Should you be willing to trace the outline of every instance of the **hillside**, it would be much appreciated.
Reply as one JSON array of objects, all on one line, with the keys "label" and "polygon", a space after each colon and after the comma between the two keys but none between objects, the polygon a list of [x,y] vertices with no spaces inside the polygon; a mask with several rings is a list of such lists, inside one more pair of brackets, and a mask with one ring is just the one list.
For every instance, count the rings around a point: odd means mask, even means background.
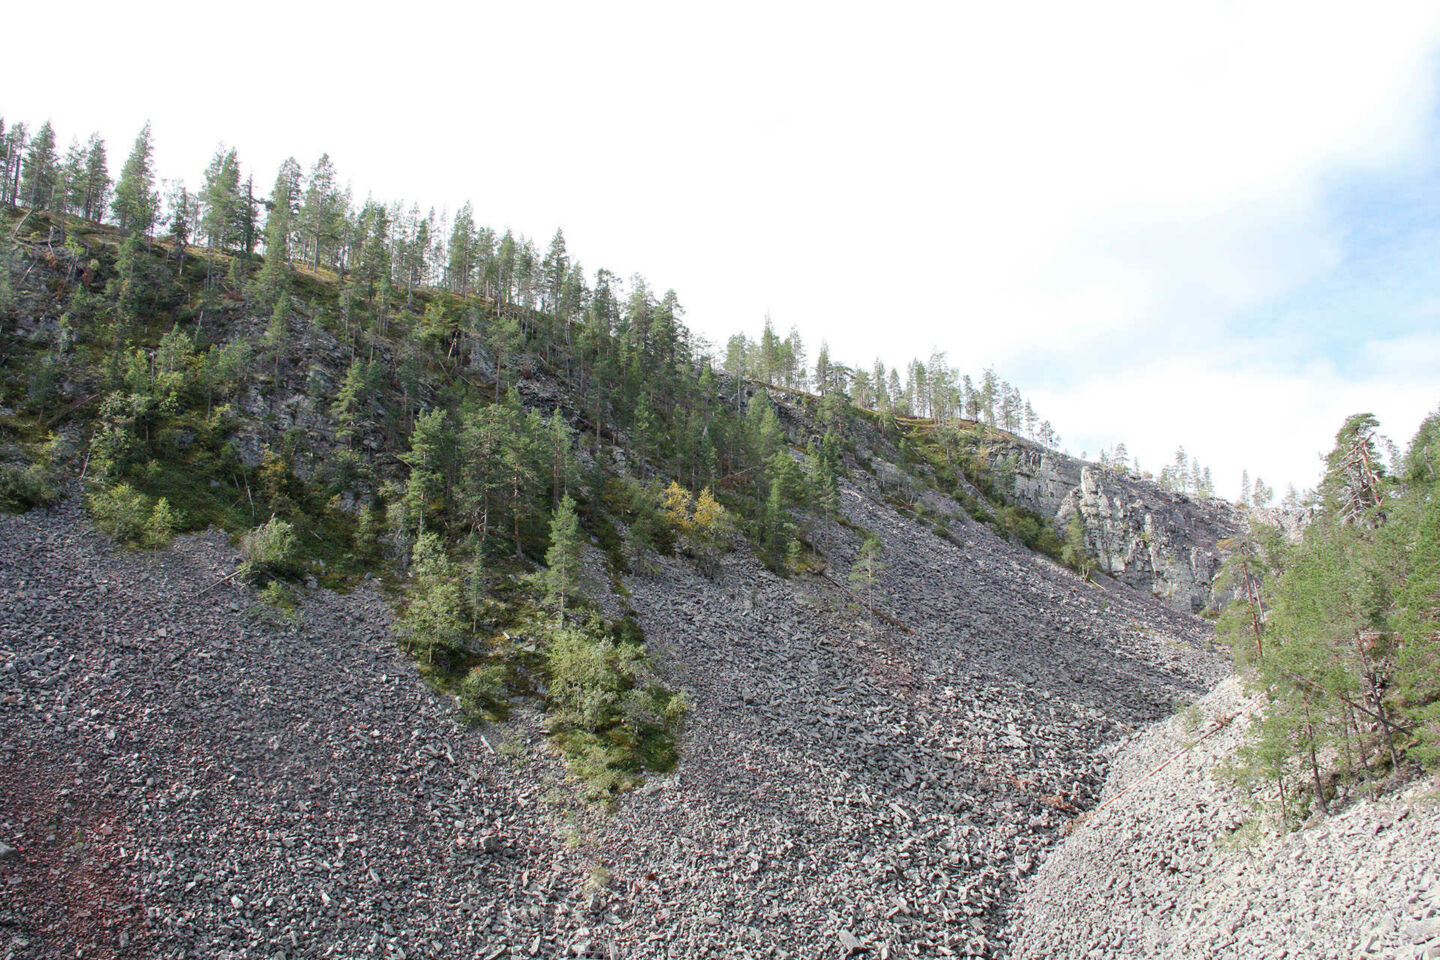
[{"label": "hillside", "polygon": [[[128,269],[119,236],[90,227],[90,261],[34,240],[11,269],[16,301],[7,334],[12,405],[4,411],[15,468],[52,505],[3,521],[7,882],[22,894],[5,915],[19,956],[315,952],[460,956],[549,955],[826,955],[867,946],[895,956],[1003,952],[1006,904],[1065,822],[1094,799],[1114,739],[1198,696],[1228,668],[1208,644],[1208,626],[1116,581],[1087,582],[1022,541],[1055,548],[1059,537],[975,457],[949,463],[950,443],[863,410],[838,416],[817,398],[715,380],[711,430],[758,430],[715,445],[731,474],[763,469],[771,503],[752,501],[747,480],[716,484],[739,535],[711,547],[656,508],[661,532],[644,534],[643,492],[698,469],[629,420],[597,422],[575,371],[541,339],[514,358],[496,357],[483,337],[403,338],[398,316],[363,338],[381,368],[354,415],[340,402],[358,362],[354,331],[335,327],[344,287],[300,271],[282,340],[241,287],[220,285],[202,254],[149,253],[156,300],[131,320],[127,366],[113,373],[105,292]],[[545,658],[553,630],[530,576],[545,547],[543,524],[497,493],[490,546],[482,545],[488,588],[476,635],[401,649],[392,631],[414,638],[450,580],[421,578],[473,549],[455,537],[450,559],[405,562],[407,502],[443,536],[470,461],[437,467],[437,490],[408,500],[424,463],[416,437],[445,405],[463,413],[473,398],[529,429],[560,416],[586,536],[572,602],[642,640],[656,678],[688,703],[675,766],[596,751],[558,701],[563,666]],[[255,579],[253,549],[226,539],[288,517],[301,544],[287,569]],[[153,546],[161,498],[180,516],[157,535],[195,528],[156,553],[116,545],[82,512],[76,475],[84,474],[90,510],[119,534]],[[511,678],[474,701],[468,679],[499,667]],[[865,550],[879,559],[864,584],[853,576]],[[1004,441],[978,424],[963,445]],[[178,342],[174,317],[194,324]],[[747,443],[773,445],[758,461]]]},{"label": "hillside", "polygon": [[[154,560],[115,548],[69,506],[3,521],[5,729],[7,875],[20,892],[5,914],[22,956],[173,954],[176,949],[305,955],[319,941],[361,954],[377,943],[433,956],[542,955],[590,942],[596,955],[652,956],[782,952],[798,956],[832,956],[848,935],[897,956],[927,955],[942,945],[983,956],[1001,948],[999,921],[1015,887],[1075,808],[1093,801],[1113,738],[1195,696],[1224,672],[1197,624],[1121,587],[1099,590],[972,524],[951,544],[848,487],[847,513],[873,523],[899,555],[883,577],[887,613],[903,625],[868,639],[828,582],[786,582],[739,555],[712,582],[677,561],[627,584],[652,648],[665,650],[670,677],[693,696],[681,766],[599,814],[563,787],[563,771],[530,709],[497,727],[467,729],[448,698],[428,690],[385,633],[388,603],[367,589],[344,596],[308,590],[298,626],[277,623],[233,580],[234,550],[214,535],[182,540]],[[836,526],[834,550],[854,549]]]},{"label": "hillside", "polygon": [[[1367,852],[1358,828],[1387,815],[1370,800],[1410,778],[1435,746],[1433,501],[1440,419],[1411,446],[1403,483],[1377,474],[1369,420],[1352,417],[1318,501],[1280,535],[1228,504],[1063,454],[1018,391],[987,373],[979,389],[940,362],[866,379],[821,355],[812,380],[798,340],[732,338],[722,364],[685,328],[677,297],[597,270],[593,286],[558,239],[542,262],[523,237],[473,253],[473,222],[441,250],[390,227],[384,207],[335,208],[325,223],[287,227],[282,176],[264,247],[224,218],[203,246],[190,242],[183,194],[166,237],[51,210],[0,210],[0,716],[1,945],[12,957],[171,956],[1054,956],[1079,943],[1094,957],[1284,948],[1300,956],[1354,946],[1337,928],[1434,879],[1406,873],[1435,827],[1415,813],[1388,862],[1410,887],[1380,888],[1379,874],[1295,873],[1326,906],[1302,918],[1219,837],[1242,821],[1259,837],[1266,818],[1208,781],[1222,755],[1264,748],[1237,776],[1278,792],[1282,833],[1256,841],[1271,867],[1302,846],[1322,865]],[[1214,616],[1269,710],[1263,722],[1235,721],[1162,778],[1136,778],[1192,718],[1240,712],[1231,652],[1215,641]],[[1347,610],[1343,646],[1326,634],[1337,569]],[[1299,826],[1336,804],[1336,844]],[[1400,913],[1371,943],[1393,945],[1416,917]],[[1402,592],[1384,580],[1395,556],[1414,558]],[[1279,931],[1298,919],[1329,925],[1309,941]],[[1233,881],[1266,906],[1212,888]]]}]

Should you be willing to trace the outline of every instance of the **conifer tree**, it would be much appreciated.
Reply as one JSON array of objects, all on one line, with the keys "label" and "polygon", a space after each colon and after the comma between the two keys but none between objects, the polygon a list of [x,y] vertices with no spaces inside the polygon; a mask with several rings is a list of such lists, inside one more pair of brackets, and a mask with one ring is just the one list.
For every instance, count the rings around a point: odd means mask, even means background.
[{"label": "conifer tree", "polygon": [[336,184],[336,171],[327,153],[322,155],[312,169],[298,215],[297,227],[309,256],[312,269],[318,270],[337,241],[344,210]]},{"label": "conifer tree", "polygon": [[28,129],[24,123],[16,123],[7,131],[3,131],[3,121],[0,121],[0,132],[4,133],[0,140],[0,198],[13,207],[19,201],[22,161],[28,139]]},{"label": "conifer tree", "polygon": [[150,124],[146,123],[137,137],[131,152],[124,165],[115,188],[112,209],[118,225],[123,232],[132,236],[148,237],[154,223],[158,207],[158,194],[155,189],[152,162],[153,147]]},{"label": "conifer tree", "polygon": [[241,202],[239,193],[240,173],[236,151],[220,146],[216,151],[205,171],[199,197],[203,211],[199,226],[206,239],[206,247],[211,250],[226,250],[235,245]]},{"label": "conifer tree", "polygon": [[278,173],[270,197],[264,235],[264,262],[255,279],[256,291],[261,303],[272,303],[290,288],[290,241],[293,231],[294,206],[293,185],[298,179],[298,167],[293,160],[287,160]]},{"label": "conifer tree", "polygon": [[276,300],[265,334],[265,344],[272,356],[274,379],[278,381],[280,360],[286,349],[290,332],[290,300],[288,294],[282,293]]},{"label": "conifer tree", "polygon": [[447,287],[462,296],[468,295],[471,278],[475,268],[475,227],[471,205],[468,201],[462,206],[453,223],[448,247],[449,259],[447,270]]},{"label": "conifer tree", "polygon": [[411,435],[409,451],[400,458],[411,468],[404,495],[407,512],[416,524],[418,534],[426,529],[431,517],[442,518],[446,511],[453,438],[446,413],[443,409],[437,408],[417,416]]},{"label": "conifer tree", "polygon": [[411,598],[393,629],[401,645],[413,654],[422,654],[428,664],[434,665],[437,653],[446,659],[466,649],[467,626],[471,621],[458,571],[446,552],[443,540],[436,534],[426,532],[415,541],[411,567],[412,583]]},{"label": "conifer tree", "polygon": [[51,124],[47,121],[39,129],[31,141],[22,166],[20,193],[22,202],[34,210],[46,210],[51,207],[60,176],[55,137]]},{"label": "conifer tree", "polygon": [[884,565],[882,561],[883,551],[883,543],[876,537],[872,535],[866,537],[862,543],[850,572],[850,580],[852,587],[859,596],[864,608],[862,612],[870,637],[877,635],[875,594]]},{"label": "conifer tree", "polygon": [[84,169],[82,180],[83,190],[79,196],[78,211],[85,219],[95,221],[101,218],[108,206],[111,182],[108,171],[108,164],[105,141],[96,134],[92,134],[87,144]]},{"label": "conifer tree", "polygon": [[546,554],[547,571],[544,578],[547,602],[558,606],[561,625],[565,625],[567,601],[578,592],[584,545],[573,500],[567,493],[554,510],[550,526],[550,545]]},{"label": "conifer tree", "polygon": [[166,221],[168,225],[168,236],[175,248],[177,263],[176,276],[183,275],[187,247],[191,239],[195,221],[194,210],[195,205],[193,197],[189,193],[181,181],[173,185],[167,200]]}]

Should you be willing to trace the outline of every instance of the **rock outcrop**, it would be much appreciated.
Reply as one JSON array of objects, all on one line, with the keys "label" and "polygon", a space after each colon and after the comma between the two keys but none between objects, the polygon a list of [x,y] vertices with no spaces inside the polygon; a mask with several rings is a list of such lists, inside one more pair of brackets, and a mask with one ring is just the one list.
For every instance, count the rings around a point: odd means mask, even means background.
[{"label": "rock outcrop", "polygon": [[1115,472],[1018,439],[1006,439],[991,446],[986,460],[1003,475],[1013,472],[1012,494],[1019,503],[1055,521],[1062,531],[1077,512],[1083,522],[1086,544],[1097,559],[1102,572],[1186,612],[1198,612],[1215,606],[1214,581],[1224,557],[1218,541],[1235,536],[1246,520],[1233,506],[1219,499],[1195,499],[1166,489],[1150,481]]}]

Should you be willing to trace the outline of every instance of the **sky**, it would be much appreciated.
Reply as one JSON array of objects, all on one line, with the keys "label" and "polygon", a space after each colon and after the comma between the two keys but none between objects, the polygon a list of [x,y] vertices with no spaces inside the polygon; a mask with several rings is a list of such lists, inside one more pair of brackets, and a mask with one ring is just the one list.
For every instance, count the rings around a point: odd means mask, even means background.
[{"label": "sky", "polygon": [[[195,185],[219,142],[230,144],[265,188],[286,155],[307,167],[327,151],[356,193],[454,209],[471,200],[480,223],[529,235],[542,245],[562,227],[573,257],[678,292],[689,326],[717,345],[737,330],[757,335],[768,312],[781,332],[796,327],[813,355],[823,339],[837,361],[897,365],[939,351],[972,375],[991,365],[1032,399],[1076,455],[1121,443],[1154,471],[1181,445],[1212,471],[1221,494],[1237,495],[1243,469],[1277,489],[1311,487],[1336,430],[1348,414],[1370,410],[1402,448],[1440,393],[1440,3],[1260,3],[664,3],[261,3],[71,3],[63,39],[9,44],[0,69],[0,117],[35,125],[52,119],[63,142],[97,131],[107,139],[116,172],[141,124],[153,122],[159,173]],[[53,15],[34,3],[6,13],[14,37],[54,38]]]}]

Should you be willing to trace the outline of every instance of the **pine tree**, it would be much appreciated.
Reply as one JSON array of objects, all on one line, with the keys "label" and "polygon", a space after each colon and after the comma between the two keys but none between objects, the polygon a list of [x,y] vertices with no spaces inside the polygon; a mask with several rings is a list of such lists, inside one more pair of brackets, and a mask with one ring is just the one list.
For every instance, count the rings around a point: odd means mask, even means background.
[{"label": "pine tree", "polygon": [[[28,129],[24,123],[16,123],[0,137],[0,199],[13,207],[19,200],[22,159],[28,139]],[[3,122],[0,122],[0,131],[3,131]]]},{"label": "pine tree", "polygon": [[1255,479],[1252,491],[1251,500],[1252,505],[1257,508],[1263,508],[1267,507],[1273,498],[1274,494],[1273,490],[1265,483],[1261,477],[1257,476]]},{"label": "pine tree", "polygon": [[468,295],[471,278],[475,268],[475,227],[471,205],[467,202],[461,208],[454,220],[448,245],[449,259],[447,270],[447,288],[463,296]]},{"label": "pine tree", "polygon": [[302,205],[298,214],[297,227],[305,248],[308,252],[312,269],[318,270],[321,265],[329,262],[327,255],[337,241],[344,210],[339,193],[335,185],[336,171],[327,153],[322,155],[312,169]]},{"label": "pine tree", "polygon": [[49,210],[53,202],[56,188],[60,181],[60,174],[55,137],[51,124],[47,121],[40,128],[30,143],[22,166],[20,193],[21,201],[34,210]]},{"label": "pine tree", "polygon": [[861,546],[850,572],[850,580],[853,588],[860,597],[864,608],[863,612],[869,635],[873,638],[877,633],[875,593],[884,565],[881,559],[883,552],[883,544],[877,537],[867,536]]},{"label": "pine tree", "polygon": [[558,315],[566,280],[569,275],[569,259],[563,231],[557,229],[541,265],[542,299],[541,310]]},{"label": "pine tree", "polygon": [[124,165],[115,188],[112,209],[118,225],[122,231],[132,236],[148,237],[155,220],[159,199],[155,189],[152,162],[153,148],[150,123],[146,123],[137,137],[131,152]]},{"label": "pine tree", "polygon": [[565,625],[567,600],[578,592],[584,547],[573,500],[567,493],[553,512],[550,528],[550,545],[546,555],[547,570],[544,577],[547,602],[558,606],[561,625]]},{"label": "pine tree", "polygon": [[1335,446],[1327,457],[1326,472],[1318,491],[1327,510],[1347,523],[1361,522],[1374,525],[1383,522],[1384,517],[1381,481],[1385,473],[1384,466],[1377,450],[1378,423],[1372,414],[1364,413],[1349,417],[1336,436]]}]

